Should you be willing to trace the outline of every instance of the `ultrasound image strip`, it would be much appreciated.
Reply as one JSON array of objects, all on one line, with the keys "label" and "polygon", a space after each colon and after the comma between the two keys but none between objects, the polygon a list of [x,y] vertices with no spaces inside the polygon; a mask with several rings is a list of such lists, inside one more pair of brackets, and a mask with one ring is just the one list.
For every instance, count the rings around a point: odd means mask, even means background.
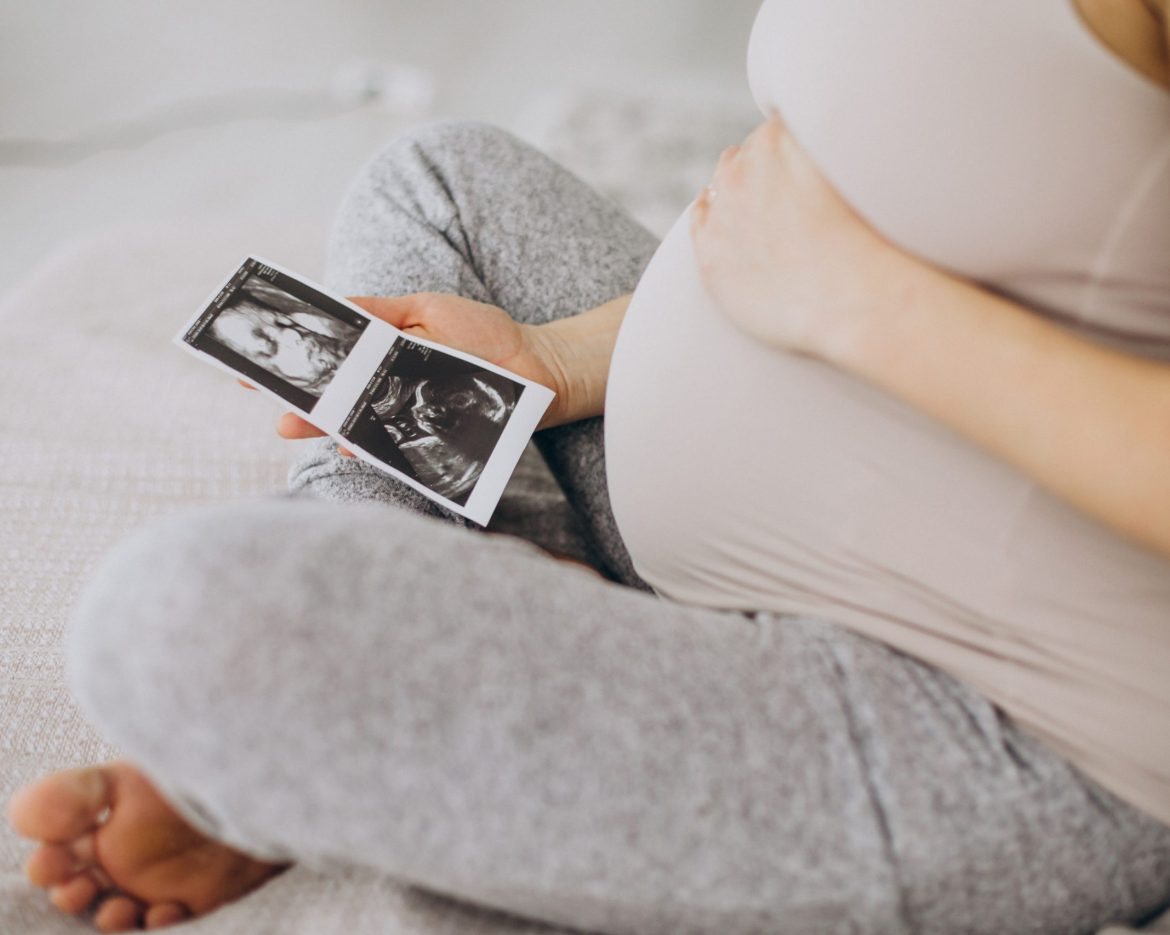
[{"label": "ultrasound image strip", "polygon": [[186,343],[227,365],[250,382],[270,390],[301,411],[311,413],[335,375],[368,326],[370,319],[308,284],[253,258],[248,258],[208,306],[184,337]]},{"label": "ultrasound image strip", "polygon": [[290,407],[364,461],[388,473],[455,512],[486,526],[528,442],[555,395],[549,388],[454,349],[409,336],[342,299],[276,265],[251,256],[214,293],[174,340],[205,362],[240,377]]}]

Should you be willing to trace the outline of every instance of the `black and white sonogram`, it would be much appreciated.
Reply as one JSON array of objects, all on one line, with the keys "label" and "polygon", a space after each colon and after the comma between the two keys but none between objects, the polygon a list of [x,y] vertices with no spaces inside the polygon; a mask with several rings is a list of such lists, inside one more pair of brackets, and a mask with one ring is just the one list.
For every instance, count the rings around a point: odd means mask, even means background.
[{"label": "black and white sonogram", "polygon": [[302,411],[311,412],[335,374],[358,341],[369,322],[365,316],[291,276],[251,258],[245,262],[183,337],[188,344],[220,361],[250,381],[271,390]]},{"label": "black and white sonogram", "polygon": [[341,428],[341,437],[453,503],[465,506],[526,387],[500,374],[401,337],[397,339]]},{"label": "black and white sonogram", "polygon": [[367,463],[381,469],[455,513],[486,527],[524,450],[556,395],[552,389],[466,353],[407,335],[344,298],[257,256],[247,258],[185,324],[175,340],[184,350],[216,368],[234,374],[279,401]]}]

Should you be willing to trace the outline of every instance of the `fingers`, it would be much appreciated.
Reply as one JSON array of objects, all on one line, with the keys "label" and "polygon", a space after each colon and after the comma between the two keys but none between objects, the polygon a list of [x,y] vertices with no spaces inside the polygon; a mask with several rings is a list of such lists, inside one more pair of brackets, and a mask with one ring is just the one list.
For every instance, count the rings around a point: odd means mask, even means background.
[{"label": "fingers", "polygon": [[292,440],[298,440],[321,437],[327,434],[294,413],[285,413],[278,418],[277,431],[281,437]]},{"label": "fingers", "polygon": [[732,145],[725,148],[722,152],[717,163],[716,172],[718,172],[732,162],[739,153],[742,148],[738,145]]},{"label": "fingers", "polygon": [[782,116],[778,108],[772,106],[769,110],[769,116],[766,123],[778,128],[782,132],[787,132],[787,125]]},{"label": "fingers", "polygon": [[402,330],[418,325],[419,319],[427,300],[427,293],[395,297],[379,297],[359,296],[349,297],[349,300],[370,314]]},{"label": "fingers", "polygon": [[782,147],[791,136],[785,123],[777,110],[772,109],[767,120],[757,126],[748,136],[740,148],[740,153],[745,157],[749,158],[761,152],[775,151]]},{"label": "fingers", "polygon": [[716,166],[711,184],[696,200],[693,220],[700,224],[705,221],[719,192],[732,191],[754,173],[764,171],[767,163],[778,155],[787,161],[799,162],[805,156],[790,133],[778,110],[772,109],[768,118],[751,132],[741,145],[729,145],[721,153]]},{"label": "fingers", "polygon": [[778,111],[773,110],[769,120],[756,131],[765,147],[769,158],[780,160],[788,173],[815,173],[816,169],[806,152],[783,120]]},{"label": "fingers", "polygon": [[768,119],[749,134],[742,145],[730,145],[721,152],[716,165],[711,184],[699,193],[692,206],[691,227],[693,232],[704,226],[708,221],[719,192],[731,192],[752,172],[756,162],[755,156],[761,143],[770,147],[778,146],[787,135],[787,130],[777,110],[773,109]]},{"label": "fingers", "polygon": [[741,147],[737,145],[732,145],[725,148],[721,153],[718,159],[711,183],[700,192],[693,205],[692,212],[692,229],[702,225],[707,221],[713,204],[721,187],[726,187],[730,182],[734,164],[741,151]]},{"label": "fingers", "polygon": [[776,139],[787,134],[787,126],[778,109],[772,108],[769,113],[769,116],[763,125],[764,133],[774,139]]},{"label": "fingers", "polygon": [[784,137],[789,135],[787,126],[777,109],[771,108],[767,119],[753,130],[745,143],[753,141],[762,141],[776,146]]},{"label": "fingers", "polygon": [[711,204],[710,191],[710,186],[702,190],[696,198],[692,206],[691,213],[691,227],[692,233],[705,224],[709,216]]},{"label": "fingers", "polygon": [[[712,183],[700,196],[697,206],[697,218],[700,222],[705,219],[717,191],[735,179],[735,165],[738,158],[743,151],[744,146],[734,144],[726,147],[719,156],[713,175]],[[748,145],[751,140],[750,135],[743,145]]]},{"label": "fingers", "polygon": [[[300,440],[323,437],[327,434],[293,413],[284,413],[277,422],[277,432],[281,437],[291,440]],[[343,447],[339,447],[339,453],[348,458],[355,457],[354,453]]]}]

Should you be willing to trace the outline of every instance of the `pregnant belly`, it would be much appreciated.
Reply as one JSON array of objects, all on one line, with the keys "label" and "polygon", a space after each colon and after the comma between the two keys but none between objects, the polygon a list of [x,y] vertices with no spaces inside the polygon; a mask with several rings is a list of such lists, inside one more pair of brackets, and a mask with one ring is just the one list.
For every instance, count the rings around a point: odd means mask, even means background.
[{"label": "pregnant belly", "polygon": [[709,606],[806,614],[842,623],[955,671],[956,667],[977,684],[1003,661],[1051,671],[1054,655],[1068,665],[1099,665],[1106,656],[1119,672],[1140,670],[1159,680],[1170,659],[1162,632],[1170,605],[1170,565],[1057,502],[1019,474],[909,407],[824,364],[762,346],[725,323],[698,282],[686,216],[670,232],[639,285],[615,349],[606,404],[606,458],[614,515],[638,571],[659,593],[677,600]]},{"label": "pregnant belly", "polygon": [[686,222],[679,222],[663,244],[635,294],[615,352],[607,398],[607,460],[611,493],[620,530],[643,577],[660,591],[683,600],[745,608],[816,596],[823,601],[857,602],[872,588],[875,569],[915,570],[959,599],[976,565],[981,579],[1002,573],[987,556],[999,552],[1029,485],[899,404],[820,362],[767,348],[743,335],[718,314],[697,278]]}]

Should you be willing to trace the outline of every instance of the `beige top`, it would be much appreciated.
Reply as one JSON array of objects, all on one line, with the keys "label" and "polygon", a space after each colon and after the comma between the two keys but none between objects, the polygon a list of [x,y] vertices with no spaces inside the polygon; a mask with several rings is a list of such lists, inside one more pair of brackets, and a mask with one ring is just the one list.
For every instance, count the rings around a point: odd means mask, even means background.
[{"label": "beige top", "polygon": [[[685,215],[667,237],[639,286],[618,339],[607,395],[606,449],[615,516],[639,573],[665,597],[706,606],[786,612],[833,620],[943,668],[978,689],[1111,790],[1170,824],[1170,562],[1126,541],[1045,492],[1033,482],[912,408],[827,365],[767,348],[726,324],[700,287]],[[1170,94],[1131,70],[1096,41],[1067,0],[873,0],[766,0],[753,31],[748,69],[760,109],[775,106],[830,180],[885,236],[937,264],[978,279],[1090,338],[1170,360]]]}]

